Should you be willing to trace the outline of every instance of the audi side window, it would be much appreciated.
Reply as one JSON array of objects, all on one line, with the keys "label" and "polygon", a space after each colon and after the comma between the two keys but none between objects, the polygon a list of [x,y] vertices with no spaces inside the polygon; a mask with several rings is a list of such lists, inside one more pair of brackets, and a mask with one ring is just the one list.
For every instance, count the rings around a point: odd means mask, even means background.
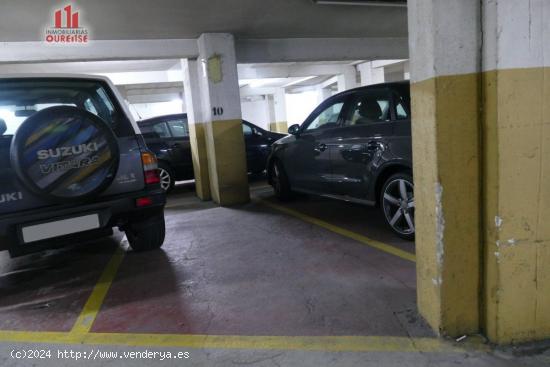
[{"label": "audi side window", "polygon": [[353,100],[344,122],[344,126],[368,125],[383,122],[391,121],[390,104],[391,106],[389,95],[384,92],[378,92],[375,91],[366,93],[360,95]]},{"label": "audi side window", "polygon": [[305,130],[308,131],[324,128],[336,127],[338,123],[338,120],[344,104],[344,102],[336,102],[318,114],[316,118],[307,126]]},{"label": "audi side window", "polygon": [[153,131],[161,138],[169,138],[171,137],[170,132],[165,122],[160,122],[162,123],[158,123],[153,126]]},{"label": "audi side window", "polygon": [[396,107],[396,116],[398,120],[408,119],[408,115],[404,108],[402,104],[398,104]]},{"label": "audi side window", "polygon": [[395,94],[396,115],[396,119],[399,120],[406,120],[410,118],[408,111],[410,110],[410,102],[406,99],[400,96],[396,95]]},{"label": "audi side window", "polygon": [[182,120],[171,120],[173,121],[168,121],[168,124],[172,133],[173,137],[178,138],[184,137],[188,137],[189,135],[188,126],[186,121]]}]

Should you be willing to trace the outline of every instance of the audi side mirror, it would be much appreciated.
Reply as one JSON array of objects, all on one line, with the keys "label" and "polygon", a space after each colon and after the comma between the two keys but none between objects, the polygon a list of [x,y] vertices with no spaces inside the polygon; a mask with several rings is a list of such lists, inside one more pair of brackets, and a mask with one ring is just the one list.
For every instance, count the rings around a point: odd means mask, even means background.
[{"label": "audi side mirror", "polygon": [[0,136],[2,136],[7,130],[7,126],[4,120],[2,119],[0,119]]},{"label": "audi side mirror", "polygon": [[298,135],[300,131],[300,125],[298,124],[293,124],[295,125],[291,125],[288,129],[288,133],[292,135]]}]

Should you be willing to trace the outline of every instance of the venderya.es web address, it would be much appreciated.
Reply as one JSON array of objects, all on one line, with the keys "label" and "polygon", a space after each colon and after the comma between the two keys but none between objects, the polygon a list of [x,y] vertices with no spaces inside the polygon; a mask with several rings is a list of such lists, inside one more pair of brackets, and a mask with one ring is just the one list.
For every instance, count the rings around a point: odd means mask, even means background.
[{"label": "venderya.es web address", "polygon": [[34,359],[41,360],[58,358],[56,359],[75,360],[115,360],[120,359],[137,360],[141,359],[146,360],[157,360],[161,361],[179,359],[191,359],[190,352],[151,351],[147,350],[141,351],[110,351],[98,349],[92,349],[88,351],[77,351],[65,349],[58,350],[42,349],[15,349],[10,352],[11,359]]}]

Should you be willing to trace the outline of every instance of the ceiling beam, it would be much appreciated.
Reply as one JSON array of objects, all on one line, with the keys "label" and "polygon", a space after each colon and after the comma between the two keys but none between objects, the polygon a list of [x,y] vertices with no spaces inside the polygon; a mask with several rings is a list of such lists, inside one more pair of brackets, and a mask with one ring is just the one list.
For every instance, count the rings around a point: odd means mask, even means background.
[{"label": "ceiling beam", "polygon": [[249,85],[247,85],[240,88],[240,94],[241,98],[244,97],[263,95],[273,95],[277,93],[278,88],[262,87],[254,88]]},{"label": "ceiling beam", "polygon": [[141,88],[137,88],[117,86],[120,89],[124,90],[126,96],[148,95],[163,94],[179,94],[183,93],[183,86],[175,86],[170,83],[159,83],[157,84],[145,85]]},{"label": "ceiling beam", "polygon": [[131,104],[151,103],[168,102],[180,103],[179,101],[181,98],[181,93],[157,93],[153,94],[148,94],[130,95],[125,98]]},{"label": "ceiling beam", "polygon": [[239,64],[238,67],[239,79],[253,79],[276,78],[301,78],[311,76],[331,76],[344,73],[349,69],[354,67],[350,65],[302,65],[298,64],[280,65],[257,65]]},{"label": "ceiling beam", "polygon": [[[407,38],[293,38],[289,39],[236,39],[236,51],[238,63],[306,62],[316,61],[324,61],[394,59],[404,59],[408,57],[408,47]],[[60,46],[48,45],[43,42],[0,42],[0,63],[28,63],[115,60],[171,59],[188,58],[195,59],[198,55],[198,47],[195,39],[159,39],[155,40],[101,40],[91,41],[87,46]]]},{"label": "ceiling beam", "polygon": [[339,77],[335,76],[322,83],[317,86],[319,88],[325,88],[338,83],[338,78]]},{"label": "ceiling beam", "polygon": [[183,82],[183,73],[178,70],[169,70],[165,71],[153,71],[131,72],[100,73],[93,73],[96,74],[108,77],[115,85],[134,84],[166,83],[175,82]]},{"label": "ceiling beam", "polygon": [[288,39],[241,39],[236,41],[236,49],[238,63],[296,62],[358,60],[397,59],[408,59],[408,38],[290,38]]},{"label": "ceiling beam", "polygon": [[50,45],[43,42],[0,42],[0,63],[24,63],[47,62],[88,61],[119,60],[167,59],[196,58],[198,54],[198,47],[196,39],[160,39],[156,40],[100,40],[92,41],[87,45],[78,46]]}]

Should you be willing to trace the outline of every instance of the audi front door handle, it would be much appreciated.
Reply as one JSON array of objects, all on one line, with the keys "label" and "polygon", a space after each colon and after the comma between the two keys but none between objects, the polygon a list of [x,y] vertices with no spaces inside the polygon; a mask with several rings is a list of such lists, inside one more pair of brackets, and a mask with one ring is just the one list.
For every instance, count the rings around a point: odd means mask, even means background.
[{"label": "audi front door handle", "polygon": [[327,145],[323,143],[321,143],[317,145],[314,149],[315,151],[319,153],[323,152],[327,149]]}]

